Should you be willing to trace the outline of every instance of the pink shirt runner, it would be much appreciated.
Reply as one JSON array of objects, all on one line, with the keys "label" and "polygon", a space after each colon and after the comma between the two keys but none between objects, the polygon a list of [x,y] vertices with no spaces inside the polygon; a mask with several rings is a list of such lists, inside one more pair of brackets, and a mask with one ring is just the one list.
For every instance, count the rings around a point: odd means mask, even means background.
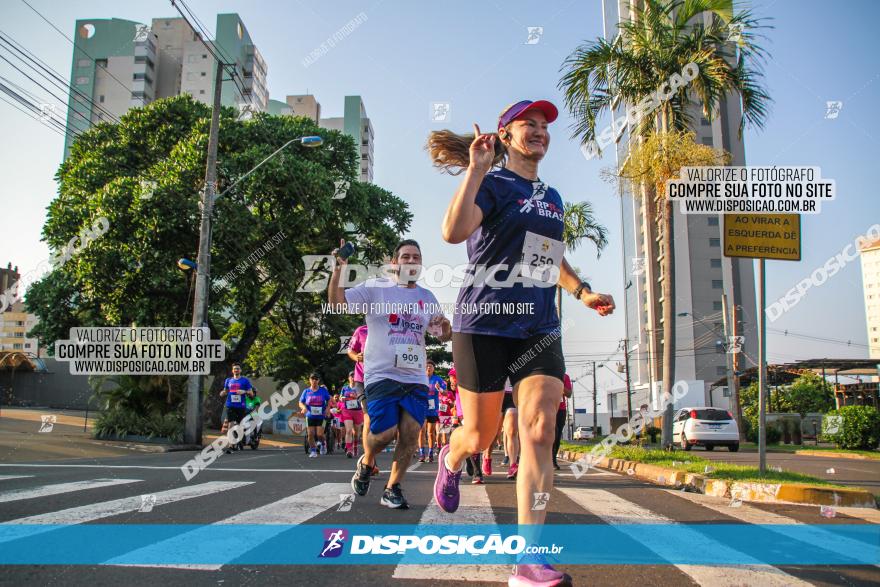
[{"label": "pink shirt runner", "polygon": [[[362,325],[355,330],[349,342],[349,349],[356,353],[363,353],[364,351],[367,337],[367,325]],[[354,381],[364,383],[364,366],[362,360],[355,363],[354,374]]]}]

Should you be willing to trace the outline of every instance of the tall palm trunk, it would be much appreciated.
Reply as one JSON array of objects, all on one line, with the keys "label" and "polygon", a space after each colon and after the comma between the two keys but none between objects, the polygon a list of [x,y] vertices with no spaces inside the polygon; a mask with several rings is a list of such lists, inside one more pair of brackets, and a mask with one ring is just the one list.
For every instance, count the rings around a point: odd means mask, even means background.
[{"label": "tall palm trunk", "polygon": [[[658,190],[663,196],[662,210],[663,210],[662,224],[663,270],[662,292],[663,298],[663,375],[664,401],[668,402],[665,407],[662,424],[662,446],[667,448],[672,446],[672,421],[674,411],[672,401],[672,392],[675,374],[675,338],[676,334],[675,323],[675,299],[676,291],[675,286],[674,231],[674,203],[665,196],[665,191]],[[669,130],[668,111],[664,108],[661,114],[661,127],[664,134]]]}]

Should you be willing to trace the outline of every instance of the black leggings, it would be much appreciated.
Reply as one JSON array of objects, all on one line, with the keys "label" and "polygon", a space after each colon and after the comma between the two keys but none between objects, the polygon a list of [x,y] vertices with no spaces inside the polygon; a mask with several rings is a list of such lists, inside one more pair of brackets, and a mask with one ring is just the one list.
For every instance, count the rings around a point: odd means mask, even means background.
[{"label": "black leggings", "polygon": [[553,445],[553,451],[552,456],[554,465],[557,465],[557,453],[559,450],[563,429],[565,424],[566,414],[566,410],[558,410],[556,417],[555,439]]}]

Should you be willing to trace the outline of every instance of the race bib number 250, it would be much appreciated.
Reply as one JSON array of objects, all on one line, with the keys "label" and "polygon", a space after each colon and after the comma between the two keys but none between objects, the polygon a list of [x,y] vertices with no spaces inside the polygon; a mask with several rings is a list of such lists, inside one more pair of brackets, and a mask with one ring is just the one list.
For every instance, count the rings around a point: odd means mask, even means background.
[{"label": "race bib number 250", "polygon": [[555,283],[559,281],[559,270],[564,254],[565,247],[564,242],[527,231],[524,240],[521,259],[521,276],[531,278],[542,282]]}]

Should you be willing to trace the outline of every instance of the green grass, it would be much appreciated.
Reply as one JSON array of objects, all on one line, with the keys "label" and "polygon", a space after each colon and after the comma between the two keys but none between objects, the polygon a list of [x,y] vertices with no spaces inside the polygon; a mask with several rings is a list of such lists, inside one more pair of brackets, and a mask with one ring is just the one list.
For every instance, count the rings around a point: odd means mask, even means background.
[{"label": "green grass", "polygon": [[[852,489],[847,487],[805,474],[784,470],[780,471],[768,469],[762,477],[756,466],[739,465],[709,460],[693,454],[678,451],[671,453],[656,449],[618,445],[613,448],[609,456],[620,459],[661,466],[691,473],[699,474],[712,479],[746,482],[778,483],[782,482],[815,485],[844,489]],[[589,453],[596,443],[588,445],[563,442],[562,449],[580,453]],[[706,472],[706,466],[711,468]]]},{"label": "green grass", "polygon": [[[634,446],[617,446],[612,449],[610,456],[616,458],[667,467],[682,471],[699,474],[712,479],[718,479],[731,481],[775,483],[780,482],[806,484],[846,489],[847,487],[829,482],[809,475],[784,470],[778,471],[770,469],[762,476],[759,472],[757,467],[713,461],[691,454],[678,453],[670,453],[660,450],[646,449]],[[706,466],[712,467],[706,472]]]}]

